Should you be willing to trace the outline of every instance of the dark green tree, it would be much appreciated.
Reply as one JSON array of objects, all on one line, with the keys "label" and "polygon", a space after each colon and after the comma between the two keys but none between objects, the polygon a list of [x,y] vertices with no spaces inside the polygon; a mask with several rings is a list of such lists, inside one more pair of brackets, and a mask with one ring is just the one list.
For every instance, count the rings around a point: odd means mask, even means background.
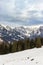
[{"label": "dark green tree", "polygon": [[13,44],[12,45],[13,42],[9,44],[9,51],[11,54],[12,50]]},{"label": "dark green tree", "polygon": [[18,51],[22,51],[23,49],[23,44],[22,40],[19,40],[17,43],[17,49]]},{"label": "dark green tree", "polygon": [[25,50],[26,49],[30,49],[30,39],[28,38],[27,37],[24,41]]},{"label": "dark green tree", "polygon": [[30,42],[30,47],[33,48],[37,45],[35,45],[35,40],[33,39],[31,39]]},{"label": "dark green tree", "polygon": [[38,48],[42,46],[40,37],[37,37],[35,41],[36,47]]},{"label": "dark green tree", "polygon": [[12,46],[12,48],[11,52],[16,52],[17,50],[17,41],[13,41]]},{"label": "dark green tree", "polygon": [[41,43],[43,46],[43,38],[41,38]]}]

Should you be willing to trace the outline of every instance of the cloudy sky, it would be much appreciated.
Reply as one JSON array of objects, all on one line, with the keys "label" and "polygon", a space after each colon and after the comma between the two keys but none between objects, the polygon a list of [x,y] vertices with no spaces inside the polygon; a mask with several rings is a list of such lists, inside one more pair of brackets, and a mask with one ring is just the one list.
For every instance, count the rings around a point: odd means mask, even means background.
[{"label": "cloudy sky", "polygon": [[26,25],[32,25],[39,24],[43,24],[43,0],[0,0],[0,24],[3,24],[13,26]]}]

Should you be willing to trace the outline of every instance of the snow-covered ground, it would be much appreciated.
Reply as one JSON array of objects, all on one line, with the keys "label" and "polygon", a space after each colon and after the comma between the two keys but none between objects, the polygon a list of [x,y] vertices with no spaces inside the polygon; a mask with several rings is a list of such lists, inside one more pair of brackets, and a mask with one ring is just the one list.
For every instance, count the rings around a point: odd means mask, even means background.
[{"label": "snow-covered ground", "polygon": [[19,52],[8,54],[4,55],[0,55],[0,65],[43,65],[43,47],[41,48],[36,48],[32,49]]}]

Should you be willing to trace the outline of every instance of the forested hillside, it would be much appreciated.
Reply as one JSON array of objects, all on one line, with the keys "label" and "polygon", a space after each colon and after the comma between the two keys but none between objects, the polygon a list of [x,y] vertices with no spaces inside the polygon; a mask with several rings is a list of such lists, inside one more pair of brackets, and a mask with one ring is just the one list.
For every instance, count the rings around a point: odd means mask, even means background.
[{"label": "forested hillside", "polygon": [[28,49],[31,49],[37,47],[35,48],[40,48],[43,44],[43,38],[38,37],[34,39],[25,38],[24,40],[20,40],[16,41],[16,40],[10,43],[10,44],[7,42],[3,40],[3,42],[1,38],[0,39],[1,39],[0,42],[0,54],[4,54],[16,52],[21,51]]}]

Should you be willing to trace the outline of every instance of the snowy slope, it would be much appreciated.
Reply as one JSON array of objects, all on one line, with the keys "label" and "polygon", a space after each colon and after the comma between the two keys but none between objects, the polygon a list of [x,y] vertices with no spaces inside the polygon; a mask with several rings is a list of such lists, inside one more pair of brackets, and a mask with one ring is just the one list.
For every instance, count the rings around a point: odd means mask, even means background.
[{"label": "snowy slope", "polygon": [[36,48],[28,50],[23,51],[21,52],[13,53],[5,55],[0,55],[0,65],[43,65],[43,47],[41,48]]}]

